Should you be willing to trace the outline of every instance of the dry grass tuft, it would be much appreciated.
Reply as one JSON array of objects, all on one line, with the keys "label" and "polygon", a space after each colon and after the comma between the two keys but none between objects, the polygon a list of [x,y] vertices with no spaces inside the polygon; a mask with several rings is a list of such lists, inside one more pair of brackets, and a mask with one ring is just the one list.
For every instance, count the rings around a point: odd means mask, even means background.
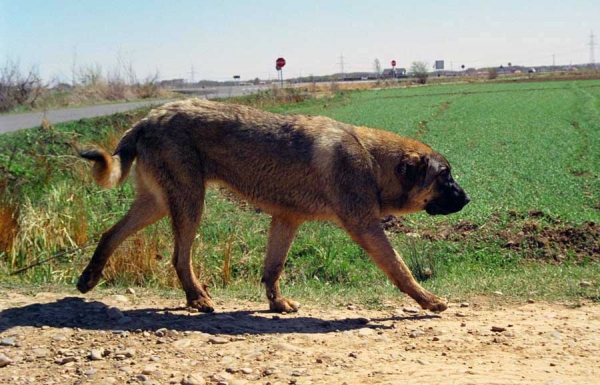
[{"label": "dry grass tuft", "polygon": [[8,255],[13,245],[19,229],[17,209],[8,203],[0,203],[0,255]]}]

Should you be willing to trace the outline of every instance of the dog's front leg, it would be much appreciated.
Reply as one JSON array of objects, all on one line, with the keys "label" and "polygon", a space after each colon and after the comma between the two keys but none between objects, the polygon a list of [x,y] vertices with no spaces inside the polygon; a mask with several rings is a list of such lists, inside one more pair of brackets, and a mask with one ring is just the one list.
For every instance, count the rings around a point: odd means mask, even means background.
[{"label": "dog's front leg", "polygon": [[267,297],[269,301],[270,310],[276,312],[294,312],[298,311],[300,304],[294,300],[282,297],[279,285],[279,279],[281,275],[287,254],[295,235],[300,222],[281,217],[273,216],[271,223],[262,280],[265,285]]},{"label": "dog's front leg", "polygon": [[345,226],[347,231],[358,244],[368,253],[371,258],[377,265],[392,281],[400,290],[407,294],[417,302],[422,308],[436,312],[441,312],[447,309],[447,300],[431,293],[425,289],[417,282],[399,254],[392,247],[380,224],[378,219],[374,219],[367,226]]}]

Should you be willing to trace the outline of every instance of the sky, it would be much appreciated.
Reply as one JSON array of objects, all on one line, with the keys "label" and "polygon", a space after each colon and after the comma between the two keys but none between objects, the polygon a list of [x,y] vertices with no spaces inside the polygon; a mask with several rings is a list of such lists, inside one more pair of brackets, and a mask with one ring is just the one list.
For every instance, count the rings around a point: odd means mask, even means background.
[{"label": "sky", "polygon": [[590,62],[590,34],[595,34],[595,60],[600,63],[600,0],[506,0],[450,1],[428,0],[395,1],[259,0],[246,1],[216,0],[210,1],[163,0],[0,0],[0,69],[9,61],[18,62],[23,72],[36,67],[44,79],[71,82],[73,71],[92,67],[115,73],[120,63],[129,65],[140,79],[158,73],[161,80],[177,78],[193,79],[230,80],[237,74],[243,79],[276,79],[275,59],[285,57],[284,78],[339,73],[343,65],[344,72],[373,71],[375,58],[381,61],[383,69],[390,67],[391,60],[397,60],[397,67],[410,68],[411,62],[444,60],[446,69],[507,65],[510,61],[514,65],[564,65]]}]

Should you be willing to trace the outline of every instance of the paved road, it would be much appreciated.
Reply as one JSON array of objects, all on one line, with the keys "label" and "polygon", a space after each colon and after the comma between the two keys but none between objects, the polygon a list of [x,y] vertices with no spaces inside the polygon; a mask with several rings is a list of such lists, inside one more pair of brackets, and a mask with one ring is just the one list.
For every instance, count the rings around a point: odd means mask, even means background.
[{"label": "paved road", "polygon": [[[129,110],[148,105],[160,105],[171,100],[160,100],[156,101],[147,101],[117,104],[104,105],[48,111],[45,116],[51,123],[57,123],[81,119],[108,115]],[[249,85],[245,86],[217,87],[195,88],[187,88],[176,91],[181,93],[193,95],[210,99],[214,99],[246,95],[255,93],[270,87],[267,86],[258,86]],[[40,125],[44,112],[38,112],[36,113],[16,114],[12,115],[0,116],[0,134],[3,133],[33,127]]]},{"label": "paved road", "polygon": [[[57,123],[93,117],[108,115],[150,105],[160,105],[171,100],[157,100],[153,101],[147,101],[117,104],[102,105],[78,108],[65,109],[50,111],[46,112],[46,118],[53,123]],[[0,116],[0,134],[3,133],[32,127],[40,125],[42,119],[45,114],[42,112],[19,114]]]}]

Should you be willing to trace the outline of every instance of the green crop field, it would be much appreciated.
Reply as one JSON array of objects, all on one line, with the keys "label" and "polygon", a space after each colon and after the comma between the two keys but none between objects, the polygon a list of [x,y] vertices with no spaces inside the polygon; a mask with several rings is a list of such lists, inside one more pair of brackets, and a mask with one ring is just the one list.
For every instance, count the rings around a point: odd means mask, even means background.
[{"label": "green crop field", "polygon": [[[583,81],[488,84],[458,84],[348,92],[329,97],[268,108],[280,113],[325,115],[347,123],[381,128],[426,142],[449,159],[457,182],[470,194],[472,201],[462,212],[446,217],[430,217],[423,213],[383,220],[395,248],[403,255],[425,287],[454,300],[501,291],[508,297],[520,298],[600,300],[600,148],[600,80]],[[122,131],[148,111],[144,109],[133,113],[39,128],[0,136],[0,270],[0,277],[9,282],[73,284],[91,254],[91,249],[76,250],[12,277],[10,272],[66,250],[94,244],[100,234],[126,212],[134,190],[130,182],[108,192],[92,185],[88,165],[76,157],[71,145],[97,143],[113,149]],[[227,288],[226,292],[260,297],[260,276],[269,218],[221,190],[212,190],[208,196],[206,209],[193,252],[198,270],[213,289]],[[392,286],[345,233],[330,223],[303,224],[289,256],[283,280],[284,290],[311,297],[357,296],[368,302],[396,294]],[[164,220],[132,237],[118,250],[106,272],[104,285],[145,285],[168,288],[177,284],[169,259],[172,245],[168,220]],[[579,285],[586,280],[592,285]]]}]

